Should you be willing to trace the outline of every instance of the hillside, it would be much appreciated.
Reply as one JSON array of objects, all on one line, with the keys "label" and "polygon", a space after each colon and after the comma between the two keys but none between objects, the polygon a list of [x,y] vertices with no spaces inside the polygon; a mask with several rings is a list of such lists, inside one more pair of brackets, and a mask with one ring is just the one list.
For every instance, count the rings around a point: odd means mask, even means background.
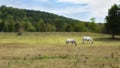
[{"label": "hillside", "polygon": [[[89,24],[82,21],[77,20],[69,18],[63,17],[65,16],[60,16],[55,14],[41,11],[30,10],[24,9],[20,9],[11,7],[1,6],[0,9],[0,33],[1,31],[4,32],[14,32],[20,30],[20,29],[24,31],[41,32],[51,32],[60,31],[64,32],[65,31],[69,32],[73,31],[78,32],[85,31],[83,32],[87,31],[91,31],[95,29],[90,29],[89,26]],[[96,26],[96,25],[94,22],[92,25]]]}]

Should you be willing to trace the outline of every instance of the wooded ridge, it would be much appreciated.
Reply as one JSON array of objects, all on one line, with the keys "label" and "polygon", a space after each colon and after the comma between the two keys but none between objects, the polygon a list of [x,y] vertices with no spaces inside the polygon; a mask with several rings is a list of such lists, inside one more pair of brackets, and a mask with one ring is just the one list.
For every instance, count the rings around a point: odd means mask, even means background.
[{"label": "wooded ridge", "polygon": [[100,32],[103,25],[101,24],[92,23],[88,22],[81,21],[70,18],[64,17],[65,16],[60,16],[56,14],[46,12],[42,11],[32,10],[22,9],[10,7],[2,6],[0,8],[0,32],[15,32],[19,30],[20,29],[25,31],[34,32],[57,32],[55,31],[64,32],[84,32],[88,31],[93,32]]}]

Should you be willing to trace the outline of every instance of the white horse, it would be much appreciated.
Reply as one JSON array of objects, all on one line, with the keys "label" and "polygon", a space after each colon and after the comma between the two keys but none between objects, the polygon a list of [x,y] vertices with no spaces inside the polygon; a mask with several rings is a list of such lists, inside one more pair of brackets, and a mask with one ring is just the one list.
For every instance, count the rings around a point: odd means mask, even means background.
[{"label": "white horse", "polygon": [[68,43],[71,43],[75,45],[76,47],[77,45],[77,44],[75,40],[73,39],[67,39],[66,41],[66,45],[68,45]]},{"label": "white horse", "polygon": [[93,44],[93,39],[91,37],[87,36],[86,36],[82,38],[83,43],[85,43],[86,40],[88,42],[86,43]]}]

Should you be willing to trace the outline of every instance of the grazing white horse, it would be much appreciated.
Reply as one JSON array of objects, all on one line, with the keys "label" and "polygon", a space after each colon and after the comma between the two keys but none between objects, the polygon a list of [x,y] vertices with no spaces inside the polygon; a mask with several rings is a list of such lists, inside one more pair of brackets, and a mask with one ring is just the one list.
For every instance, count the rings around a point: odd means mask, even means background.
[{"label": "grazing white horse", "polygon": [[66,45],[68,45],[68,43],[71,43],[75,45],[76,47],[77,45],[77,44],[75,40],[73,39],[67,39],[66,41]]},{"label": "grazing white horse", "polygon": [[91,37],[87,36],[86,36],[82,38],[83,43],[85,43],[86,40],[88,42],[86,43],[93,44],[93,39]]}]

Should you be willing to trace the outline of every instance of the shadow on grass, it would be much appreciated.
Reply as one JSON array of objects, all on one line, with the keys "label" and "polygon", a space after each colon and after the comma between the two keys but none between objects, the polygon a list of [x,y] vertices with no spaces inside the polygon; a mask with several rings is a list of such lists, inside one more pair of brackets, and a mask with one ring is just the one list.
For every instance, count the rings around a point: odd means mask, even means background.
[{"label": "shadow on grass", "polygon": [[93,39],[96,41],[109,42],[120,42],[120,38],[114,38],[116,39],[108,38],[97,38]]},{"label": "shadow on grass", "polygon": [[30,57],[29,56],[25,57],[20,57],[8,56],[3,57],[0,59],[13,60],[36,60],[49,59],[66,59],[67,57],[67,55],[59,56],[46,56],[42,55],[44,56],[39,55],[38,56]]}]

